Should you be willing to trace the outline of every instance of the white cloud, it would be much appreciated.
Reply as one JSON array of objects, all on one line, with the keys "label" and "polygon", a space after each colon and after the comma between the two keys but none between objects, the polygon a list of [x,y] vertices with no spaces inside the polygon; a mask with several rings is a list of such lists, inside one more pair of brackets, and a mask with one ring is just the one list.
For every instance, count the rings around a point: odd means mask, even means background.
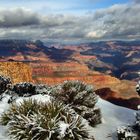
[{"label": "white cloud", "polygon": [[107,31],[96,30],[98,31],[92,31],[87,33],[86,37],[92,39],[99,39],[103,37],[106,32]]},{"label": "white cloud", "polygon": [[35,13],[30,10],[24,8],[18,9],[1,9],[0,12],[0,37],[3,38],[24,38],[43,39],[63,41],[74,41],[79,40],[83,41],[86,40],[90,41],[102,39],[139,39],[140,37],[140,32],[139,34],[140,26],[140,5],[138,4],[134,4],[130,6],[129,4],[121,4],[119,5],[114,5],[108,8],[102,9],[100,9],[93,13],[89,13],[86,15],[80,16],[63,14],[47,15],[43,15]]}]

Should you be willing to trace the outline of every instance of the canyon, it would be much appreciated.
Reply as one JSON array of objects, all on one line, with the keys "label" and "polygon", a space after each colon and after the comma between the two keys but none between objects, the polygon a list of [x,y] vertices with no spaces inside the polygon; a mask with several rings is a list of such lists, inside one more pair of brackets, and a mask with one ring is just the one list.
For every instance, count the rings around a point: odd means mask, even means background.
[{"label": "canyon", "polygon": [[0,40],[0,74],[5,75],[11,77],[14,83],[27,81],[39,84],[55,85],[61,83],[66,80],[79,80],[89,84],[93,85],[96,93],[101,97],[115,104],[126,107],[136,109],[137,105],[140,104],[140,100],[135,90],[136,83],[139,79],[138,75],[140,60],[140,42],[129,42],[111,41],[103,42],[89,43],[74,45],[48,45],[38,40],[37,41],[17,40]]}]

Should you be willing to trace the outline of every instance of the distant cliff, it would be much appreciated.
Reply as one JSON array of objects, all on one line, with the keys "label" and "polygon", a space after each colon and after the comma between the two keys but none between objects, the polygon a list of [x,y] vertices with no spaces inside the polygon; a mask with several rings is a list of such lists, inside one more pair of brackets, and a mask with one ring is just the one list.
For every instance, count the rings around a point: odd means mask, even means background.
[{"label": "distant cliff", "polygon": [[0,62],[0,75],[2,75],[7,76],[11,78],[13,83],[23,82],[25,81],[32,82],[32,72],[31,67],[27,64],[20,62]]}]

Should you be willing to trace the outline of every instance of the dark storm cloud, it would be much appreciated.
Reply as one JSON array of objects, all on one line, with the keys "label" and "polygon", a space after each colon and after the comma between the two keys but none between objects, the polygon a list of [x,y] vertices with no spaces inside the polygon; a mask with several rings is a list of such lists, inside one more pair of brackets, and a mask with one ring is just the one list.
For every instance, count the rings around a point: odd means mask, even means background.
[{"label": "dark storm cloud", "polygon": [[17,8],[19,9],[13,9],[9,10],[3,9],[5,10],[0,10],[0,27],[10,27],[25,26],[30,25],[39,24],[40,20],[37,14],[34,13],[28,10],[21,8]]},{"label": "dark storm cloud", "polygon": [[[108,8],[104,9],[97,10],[96,12],[92,13],[92,12],[82,16],[66,15],[62,14],[50,15],[41,15],[37,14],[25,9],[21,9],[15,10],[7,10],[6,13],[2,11],[6,11],[4,10],[0,10],[0,37],[11,38],[13,37],[18,38],[22,38],[43,39],[62,41],[78,41],[82,40],[82,41],[86,40],[88,41],[104,39],[139,39],[140,37],[140,32],[139,34],[140,26],[140,5],[138,4],[132,4],[131,6],[128,4],[121,4],[119,5],[114,5]],[[5,27],[11,27],[9,28],[4,29],[6,28]]]}]

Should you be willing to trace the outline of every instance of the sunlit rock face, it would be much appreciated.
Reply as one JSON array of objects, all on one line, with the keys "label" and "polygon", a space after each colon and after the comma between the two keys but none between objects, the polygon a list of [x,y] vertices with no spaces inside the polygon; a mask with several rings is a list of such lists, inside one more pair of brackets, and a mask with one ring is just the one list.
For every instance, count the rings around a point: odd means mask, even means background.
[{"label": "sunlit rock face", "polygon": [[26,81],[31,82],[32,82],[32,72],[31,67],[27,64],[20,62],[0,62],[0,75],[2,75],[10,77],[13,83],[17,83]]}]

